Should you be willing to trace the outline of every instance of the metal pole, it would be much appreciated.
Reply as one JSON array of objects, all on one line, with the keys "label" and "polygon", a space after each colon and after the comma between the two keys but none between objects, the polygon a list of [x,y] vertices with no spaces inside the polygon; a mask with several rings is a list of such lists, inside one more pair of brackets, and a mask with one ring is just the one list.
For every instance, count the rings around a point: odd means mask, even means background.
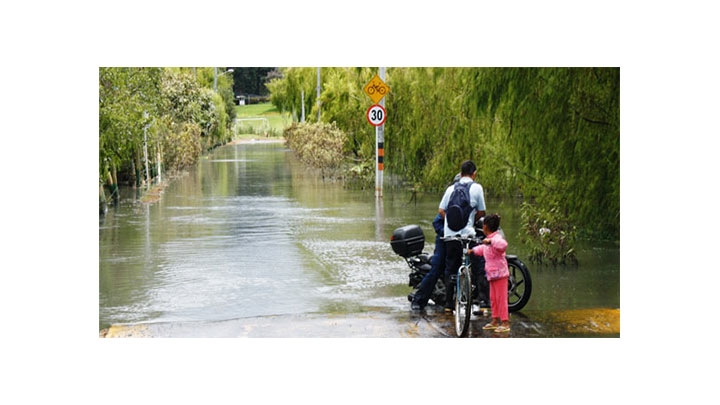
[{"label": "metal pole", "polygon": [[[214,90],[217,94],[218,78],[218,68],[216,67],[214,67]],[[219,74],[221,75],[234,72],[234,69],[227,69],[227,70]]]},{"label": "metal pole", "polygon": [[301,93],[301,122],[304,123],[305,121],[305,115],[304,96],[304,90],[302,90]]},{"label": "metal pole", "polygon": [[[383,198],[383,183],[384,161],[384,129],[385,123],[376,127],[376,139],[377,143],[376,154],[376,160],[377,164],[376,169],[376,198]],[[379,67],[379,77],[384,83],[386,69],[385,67]],[[385,108],[385,100],[384,97],[380,101],[379,105]]]},{"label": "metal pole", "polygon": [[380,156],[380,133],[379,126],[375,126],[376,144],[376,173],[375,192],[376,200],[382,197],[381,177],[380,162],[381,157]]},{"label": "metal pole", "polygon": [[217,86],[218,74],[217,67],[214,67],[214,91],[217,92]]},{"label": "metal pole", "polygon": [[[148,125],[150,125],[146,123],[144,127],[144,156],[145,164],[146,180],[147,184],[146,185],[146,189],[149,190],[151,180],[149,170],[148,152],[147,143],[147,133]],[[144,112],[144,117],[147,121],[148,116],[149,116],[147,112]]]},{"label": "metal pole", "polygon": [[320,110],[321,104],[320,98],[321,92],[321,76],[320,78],[321,73],[321,69],[319,66],[317,69],[317,96],[318,116],[318,123],[320,122],[321,112],[321,108]]}]

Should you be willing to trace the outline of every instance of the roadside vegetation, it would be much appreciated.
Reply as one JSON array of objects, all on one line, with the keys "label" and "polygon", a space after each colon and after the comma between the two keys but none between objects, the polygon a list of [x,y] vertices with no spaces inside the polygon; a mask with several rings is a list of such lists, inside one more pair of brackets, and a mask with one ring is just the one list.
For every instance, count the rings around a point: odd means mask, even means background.
[{"label": "roadside vegetation", "polygon": [[[388,116],[385,128],[385,168],[399,186],[432,193],[444,188],[463,160],[472,158],[478,165],[478,178],[489,197],[512,198],[521,203],[524,225],[522,239],[532,248],[535,262],[565,263],[574,261],[574,241],[578,238],[620,239],[620,118],[619,114],[620,68],[388,68],[385,80],[391,91],[384,98]],[[99,179],[101,203],[116,195],[119,184],[147,189],[195,164],[203,152],[241,137],[283,137],[301,158],[328,178],[333,177],[361,187],[370,186],[374,178],[375,130],[364,117],[372,102],[362,89],[377,72],[378,68],[321,68],[321,100],[317,100],[317,68],[237,68],[232,72],[219,68],[215,87],[215,68],[111,68],[99,68]],[[234,105],[240,87],[247,101],[266,99],[269,90],[271,104]]]},{"label": "roadside vegetation", "polygon": [[[434,191],[444,188],[463,160],[472,158],[478,165],[478,178],[489,196],[512,198],[522,201],[524,240],[533,250],[533,259],[538,262],[565,263],[574,261],[574,241],[577,237],[618,239],[620,218],[620,119],[619,112],[620,68],[388,68],[385,81],[391,89],[385,100],[388,117],[385,128],[385,166],[388,171],[405,180],[405,186],[420,190]],[[342,148],[332,147],[349,163],[346,168],[372,167],[375,155],[374,129],[363,116],[372,102],[362,89],[377,72],[377,68],[323,68],[321,77],[320,120],[318,130],[303,130],[322,139],[328,124],[344,133]],[[268,83],[272,102],[279,110],[290,114],[297,119],[304,104],[308,121],[317,121],[317,68],[282,68],[280,77]],[[338,158],[326,159],[336,164]]]},{"label": "roadside vegetation", "polygon": [[99,177],[101,214],[106,200],[107,191],[116,200],[119,184],[125,184],[148,189],[163,182],[163,177],[171,176],[196,163],[202,152],[226,143],[232,139],[231,125],[235,117],[234,102],[230,79],[221,71],[217,79],[217,91],[214,87],[215,72],[213,68],[99,68]]}]

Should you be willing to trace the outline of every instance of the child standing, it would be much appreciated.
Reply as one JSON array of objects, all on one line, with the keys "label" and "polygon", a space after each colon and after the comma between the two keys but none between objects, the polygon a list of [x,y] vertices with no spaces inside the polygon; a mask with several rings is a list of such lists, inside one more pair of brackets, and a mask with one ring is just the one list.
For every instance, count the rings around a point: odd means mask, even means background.
[{"label": "child standing", "polygon": [[492,321],[483,327],[484,330],[493,330],[498,333],[510,331],[508,303],[508,284],[509,272],[505,253],[508,244],[498,231],[500,223],[500,217],[497,213],[485,217],[483,223],[483,231],[486,237],[481,244],[468,251],[469,254],[473,254],[485,257],[485,273],[490,286],[490,299],[492,315]]}]

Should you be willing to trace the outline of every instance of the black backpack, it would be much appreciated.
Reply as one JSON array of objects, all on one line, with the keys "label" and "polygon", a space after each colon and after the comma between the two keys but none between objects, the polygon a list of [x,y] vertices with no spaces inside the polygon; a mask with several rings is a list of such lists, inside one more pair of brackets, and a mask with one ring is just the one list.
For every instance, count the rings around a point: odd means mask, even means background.
[{"label": "black backpack", "polygon": [[473,208],[470,203],[470,188],[473,182],[461,183],[457,182],[450,197],[446,214],[446,218],[449,229],[453,231],[459,231],[466,227]]}]

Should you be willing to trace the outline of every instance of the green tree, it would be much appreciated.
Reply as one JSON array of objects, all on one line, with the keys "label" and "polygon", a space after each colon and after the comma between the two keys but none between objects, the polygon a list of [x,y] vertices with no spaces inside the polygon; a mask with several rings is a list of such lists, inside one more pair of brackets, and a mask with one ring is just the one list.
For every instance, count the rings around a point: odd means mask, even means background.
[{"label": "green tree", "polygon": [[[465,159],[473,159],[478,163],[480,179],[489,195],[522,197],[535,212],[552,212],[555,217],[569,219],[568,226],[578,225],[582,234],[619,236],[619,68],[388,68],[385,81],[392,90],[385,98],[388,115],[385,131],[386,169],[422,189],[434,190],[443,188]],[[344,151],[355,159],[370,161],[374,158],[374,140],[371,127],[364,121],[364,113],[371,102],[361,91],[377,68],[322,68],[322,122],[334,122],[340,130],[347,132]],[[315,109],[316,68],[283,68],[281,77],[270,82],[271,100],[279,110],[293,112],[296,118],[301,104],[301,91],[305,92],[305,106]]]},{"label": "green tree", "polygon": [[217,93],[213,90],[214,68],[121,68],[107,67],[99,70],[99,179],[101,184],[107,182],[114,186],[122,179],[138,185],[143,180],[160,176],[162,170],[179,170],[195,162],[201,151],[228,142],[231,138],[232,115],[228,112],[234,112],[231,95],[232,79],[222,74]]},{"label": "green tree", "polygon": [[241,95],[246,95],[250,94],[259,95],[265,95],[270,94],[265,84],[276,74],[277,68],[271,67],[234,67],[233,76],[234,80],[233,89],[234,94]]},{"label": "green tree", "polygon": [[585,229],[613,235],[619,234],[619,68],[505,68],[499,69],[478,70],[471,75],[472,105],[480,121],[492,123],[489,136],[492,141],[482,144],[493,158],[516,177],[514,182],[527,199],[540,201],[547,206],[559,206],[562,214],[576,222],[586,224]]},{"label": "green tree", "polygon": [[[299,68],[281,68],[282,77],[271,80],[267,86],[271,93],[271,101],[279,110],[291,113],[295,120],[300,120],[303,102],[306,110],[306,117],[311,117],[308,113],[314,104],[316,104],[316,68],[310,68],[303,67]],[[313,117],[317,117],[316,113]]]},{"label": "green tree", "polygon": [[[99,78],[99,122],[100,136],[99,140],[100,178],[101,184],[107,177],[109,172],[115,172],[119,170],[133,168],[131,175],[139,182],[141,152],[143,148],[145,129],[151,122],[151,117],[158,113],[159,85],[161,78],[161,70],[157,68],[101,68]],[[150,142],[154,141],[151,134]],[[117,183],[116,177],[113,181]]]}]

